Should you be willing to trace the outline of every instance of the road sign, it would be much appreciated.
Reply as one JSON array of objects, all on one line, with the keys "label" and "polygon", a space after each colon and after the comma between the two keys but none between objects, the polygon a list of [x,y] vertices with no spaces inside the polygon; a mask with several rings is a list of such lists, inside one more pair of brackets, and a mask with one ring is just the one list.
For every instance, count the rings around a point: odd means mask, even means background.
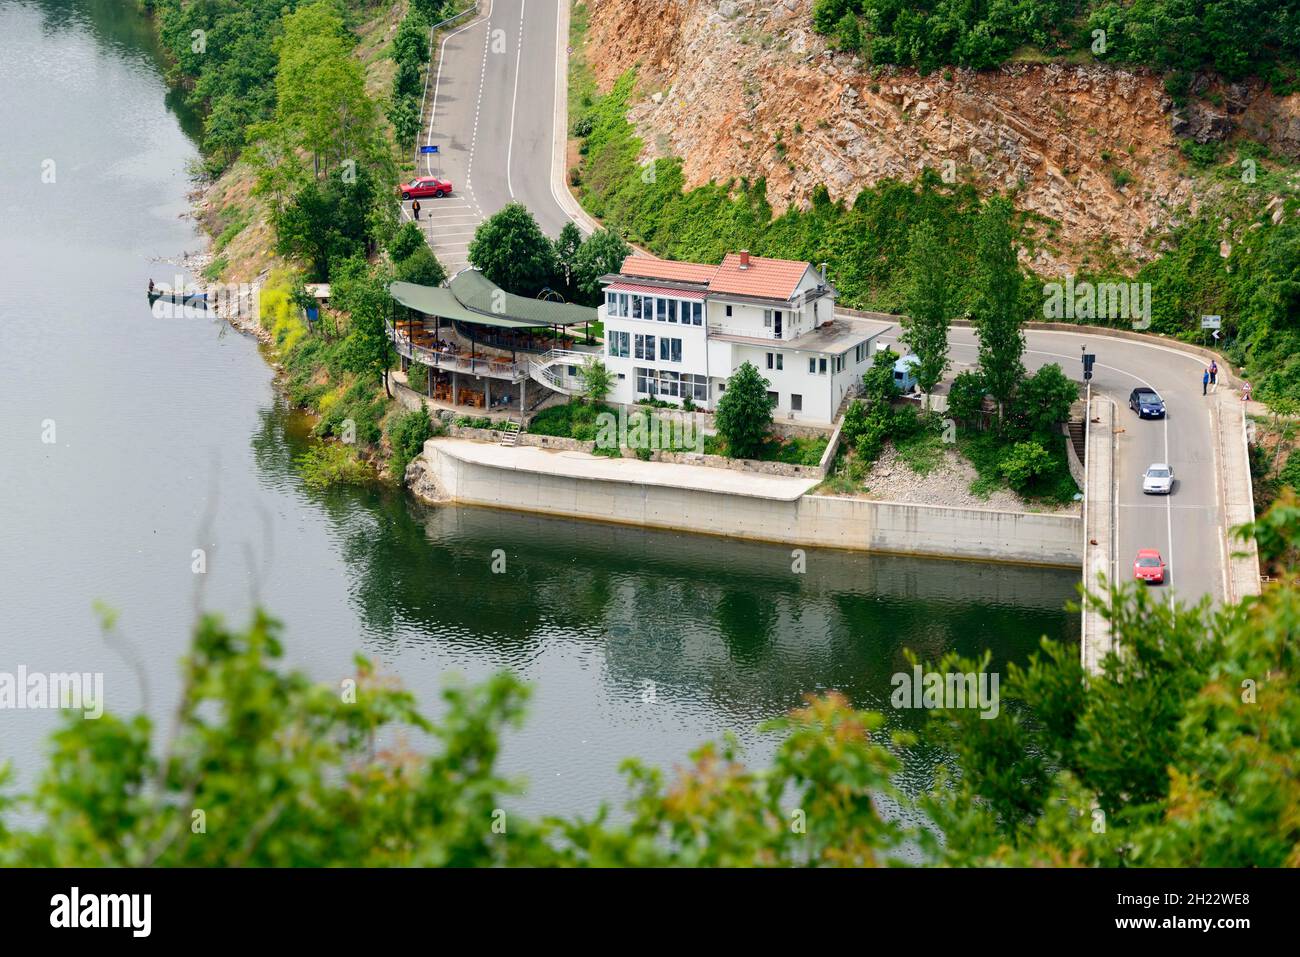
[{"label": "road sign", "polygon": [[1201,329],[1221,329],[1221,316],[1217,315],[1203,315],[1201,318]]},{"label": "road sign", "polygon": [[1220,333],[1218,329],[1215,329],[1212,333],[1212,338],[1216,341],[1220,339]]},{"label": "road sign", "polygon": [[1093,376],[1092,370],[1095,360],[1095,354],[1089,354],[1085,353],[1082,357],[1083,363],[1083,374],[1085,381],[1090,380]]},{"label": "road sign", "polygon": [[440,152],[438,145],[426,145],[420,147],[420,152],[424,154],[436,154]]}]

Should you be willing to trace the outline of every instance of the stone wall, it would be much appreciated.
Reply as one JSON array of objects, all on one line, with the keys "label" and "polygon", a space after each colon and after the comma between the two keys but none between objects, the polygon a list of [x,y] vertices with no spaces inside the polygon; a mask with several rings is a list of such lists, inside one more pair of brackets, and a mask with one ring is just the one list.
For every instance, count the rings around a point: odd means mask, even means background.
[{"label": "stone wall", "polygon": [[821,546],[937,557],[1075,567],[1082,562],[1082,519],[1077,515],[1002,512],[988,509],[951,508],[810,495],[784,499],[654,484],[650,482],[581,478],[536,468],[508,468],[475,461],[436,439],[426,444],[421,487],[433,488],[428,499],[640,526],[806,546]]}]

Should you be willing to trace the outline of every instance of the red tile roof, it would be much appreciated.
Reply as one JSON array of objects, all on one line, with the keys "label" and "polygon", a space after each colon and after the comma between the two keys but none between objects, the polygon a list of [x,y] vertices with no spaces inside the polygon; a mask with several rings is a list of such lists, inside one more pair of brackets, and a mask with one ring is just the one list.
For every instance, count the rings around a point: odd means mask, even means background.
[{"label": "red tile roof", "polygon": [[632,255],[626,258],[621,268],[622,275],[679,282],[707,284],[717,271],[717,267],[701,264],[664,260],[652,259],[648,257]]},{"label": "red tile roof", "polygon": [[781,300],[791,299],[810,264],[805,262],[750,256],[748,268],[741,268],[741,254],[729,252],[720,266],[654,259],[635,255],[626,258],[621,268],[621,275],[632,277],[707,285],[709,292]]},{"label": "red tile roof", "polygon": [[750,256],[748,268],[742,268],[740,254],[731,253],[726,256],[709,283],[709,292],[750,296],[773,299],[787,300],[793,297],[799,284],[809,267],[810,263]]},{"label": "red tile roof", "polygon": [[615,282],[606,286],[606,291],[635,293],[640,294],[665,296],[691,300],[704,300],[705,292],[701,290],[683,290],[670,287],[647,285],[622,282]]}]

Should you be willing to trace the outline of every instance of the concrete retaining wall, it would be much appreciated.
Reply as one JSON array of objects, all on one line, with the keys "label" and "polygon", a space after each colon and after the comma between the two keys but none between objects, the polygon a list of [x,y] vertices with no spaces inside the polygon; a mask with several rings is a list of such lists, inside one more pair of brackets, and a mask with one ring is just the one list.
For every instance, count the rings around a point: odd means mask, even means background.
[{"label": "concrete retaining wall", "polygon": [[647,482],[580,478],[535,469],[499,467],[471,459],[436,439],[425,445],[424,464],[442,500],[560,516],[807,546],[820,546],[941,557],[1078,567],[1082,560],[1082,524],[1080,516],[941,507],[808,495],[784,499],[661,485]]}]

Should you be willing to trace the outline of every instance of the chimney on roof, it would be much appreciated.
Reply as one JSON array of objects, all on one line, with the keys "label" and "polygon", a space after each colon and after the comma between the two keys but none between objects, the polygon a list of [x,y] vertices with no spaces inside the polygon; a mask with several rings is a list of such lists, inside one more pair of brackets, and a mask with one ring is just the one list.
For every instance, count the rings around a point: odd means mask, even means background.
[{"label": "chimney on roof", "polygon": [[828,263],[826,262],[821,263],[819,268],[821,281],[823,285],[827,285],[827,273]]},{"label": "chimney on roof", "polygon": [[741,269],[748,269],[750,266],[750,254],[749,250],[741,250],[739,254],[740,266]]}]

